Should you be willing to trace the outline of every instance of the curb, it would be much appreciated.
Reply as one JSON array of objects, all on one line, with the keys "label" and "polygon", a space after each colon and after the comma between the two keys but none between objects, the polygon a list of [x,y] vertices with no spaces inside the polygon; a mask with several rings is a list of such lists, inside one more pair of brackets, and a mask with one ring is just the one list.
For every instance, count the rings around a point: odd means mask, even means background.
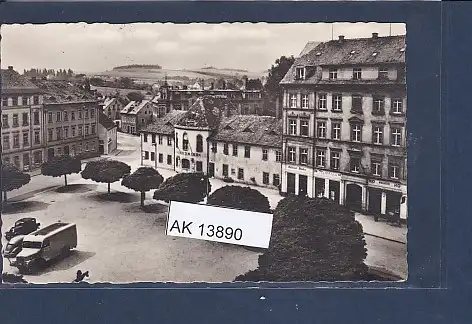
[{"label": "curb", "polygon": [[393,239],[388,238],[373,234],[364,232],[364,235],[366,235],[374,237],[385,240],[396,243],[403,244],[408,244],[405,242]]}]

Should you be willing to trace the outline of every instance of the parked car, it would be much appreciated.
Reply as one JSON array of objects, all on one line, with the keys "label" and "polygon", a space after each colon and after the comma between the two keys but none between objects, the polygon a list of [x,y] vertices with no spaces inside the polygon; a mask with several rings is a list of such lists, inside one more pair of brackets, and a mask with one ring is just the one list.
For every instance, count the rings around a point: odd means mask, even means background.
[{"label": "parked car", "polygon": [[12,238],[19,235],[26,235],[31,233],[35,231],[40,227],[40,223],[37,222],[35,218],[24,218],[17,220],[12,228],[11,228],[5,233],[5,237],[8,241]]},{"label": "parked car", "polygon": [[25,235],[19,235],[14,237],[9,241],[5,247],[3,252],[3,256],[8,259],[15,258],[17,254],[21,252],[22,248],[23,238],[24,240]]}]

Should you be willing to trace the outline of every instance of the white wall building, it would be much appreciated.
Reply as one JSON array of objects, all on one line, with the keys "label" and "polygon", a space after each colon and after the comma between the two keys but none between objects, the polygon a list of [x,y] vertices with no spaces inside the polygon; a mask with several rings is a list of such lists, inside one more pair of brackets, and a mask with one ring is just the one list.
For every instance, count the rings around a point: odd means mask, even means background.
[{"label": "white wall building", "polygon": [[98,130],[99,140],[99,150],[100,154],[105,154],[107,155],[115,151],[117,147],[117,127],[113,121],[104,114],[102,112],[99,116],[99,126]]}]

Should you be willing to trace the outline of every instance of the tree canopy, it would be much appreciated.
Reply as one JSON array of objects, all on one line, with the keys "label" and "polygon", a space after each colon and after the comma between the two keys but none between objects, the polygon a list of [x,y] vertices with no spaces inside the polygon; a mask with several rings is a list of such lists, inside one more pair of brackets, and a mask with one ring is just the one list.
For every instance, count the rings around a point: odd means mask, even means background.
[{"label": "tree canopy", "polygon": [[138,102],[143,100],[144,99],[144,95],[140,92],[130,92],[127,94],[127,98],[131,101],[136,101]]},{"label": "tree canopy", "polygon": [[337,281],[342,280],[346,281],[365,280],[367,276],[367,267],[364,263],[366,252],[363,230],[361,224],[355,220],[353,213],[345,207],[325,198],[312,198],[296,196],[290,196],[280,201],[274,213],[271,241],[268,249],[259,258],[259,268],[237,277],[236,281]]},{"label": "tree canopy", "polygon": [[4,195],[4,201],[8,200],[7,199],[7,192],[20,188],[31,181],[31,176],[28,174],[21,171],[15,166],[11,164],[6,163],[2,163],[1,168],[1,188]]},{"label": "tree canopy", "polygon": [[211,190],[211,185],[208,177],[201,172],[194,172],[192,173],[179,173],[165,180],[161,185],[154,193],[153,198],[157,200],[167,201],[179,201],[183,202],[196,203],[204,200],[204,199]]},{"label": "tree canopy", "polygon": [[46,162],[41,165],[41,174],[48,176],[56,177],[65,176],[65,186],[67,186],[67,174],[78,173],[81,171],[81,159],[67,155],[63,155],[61,156],[55,156],[51,158]]},{"label": "tree canopy", "polygon": [[126,187],[141,193],[141,206],[144,206],[145,192],[149,191],[153,189],[157,189],[163,183],[164,179],[160,173],[156,170],[150,167],[140,167],[133,173],[129,175],[125,175],[123,179],[121,184]]},{"label": "tree canopy", "polygon": [[282,56],[276,60],[269,70],[267,81],[265,85],[265,92],[268,96],[270,100],[280,99],[282,95],[282,89],[279,83],[283,78],[295,61],[295,58],[292,56],[288,57]]},{"label": "tree canopy", "polygon": [[258,191],[249,187],[233,186],[225,186],[218,189],[210,195],[207,200],[207,204],[234,208],[251,211],[265,213],[270,213],[270,206],[268,198]]},{"label": "tree canopy", "polygon": [[81,174],[84,179],[90,179],[96,182],[107,183],[108,185],[108,193],[110,193],[110,184],[119,180],[131,172],[131,167],[125,163],[120,161],[106,159],[97,160],[88,162],[85,167]]}]

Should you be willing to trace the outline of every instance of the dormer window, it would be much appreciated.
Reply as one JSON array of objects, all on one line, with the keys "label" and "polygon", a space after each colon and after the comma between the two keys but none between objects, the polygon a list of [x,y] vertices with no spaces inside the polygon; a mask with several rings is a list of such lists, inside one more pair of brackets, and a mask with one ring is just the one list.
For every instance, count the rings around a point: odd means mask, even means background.
[{"label": "dormer window", "polygon": [[360,80],[362,77],[362,69],[360,68],[353,68],[353,79],[356,80]]},{"label": "dormer window", "polygon": [[321,56],[322,53],[321,52],[317,52],[316,55],[317,56]]},{"label": "dormer window", "polygon": [[329,71],[329,79],[334,80],[332,79],[337,79],[338,73],[338,69],[334,68],[330,68]]},{"label": "dormer window", "polygon": [[299,80],[304,80],[305,78],[305,74],[306,70],[305,67],[297,67],[296,70],[296,78]]},{"label": "dormer window", "polygon": [[380,67],[379,70],[378,74],[378,78],[384,80],[388,79],[388,68],[384,67]]},{"label": "dormer window", "polygon": [[378,52],[375,52],[371,55],[374,57],[376,57],[378,54]]},{"label": "dormer window", "polygon": [[352,55],[356,53],[356,52],[357,51],[353,50],[349,53]]}]

